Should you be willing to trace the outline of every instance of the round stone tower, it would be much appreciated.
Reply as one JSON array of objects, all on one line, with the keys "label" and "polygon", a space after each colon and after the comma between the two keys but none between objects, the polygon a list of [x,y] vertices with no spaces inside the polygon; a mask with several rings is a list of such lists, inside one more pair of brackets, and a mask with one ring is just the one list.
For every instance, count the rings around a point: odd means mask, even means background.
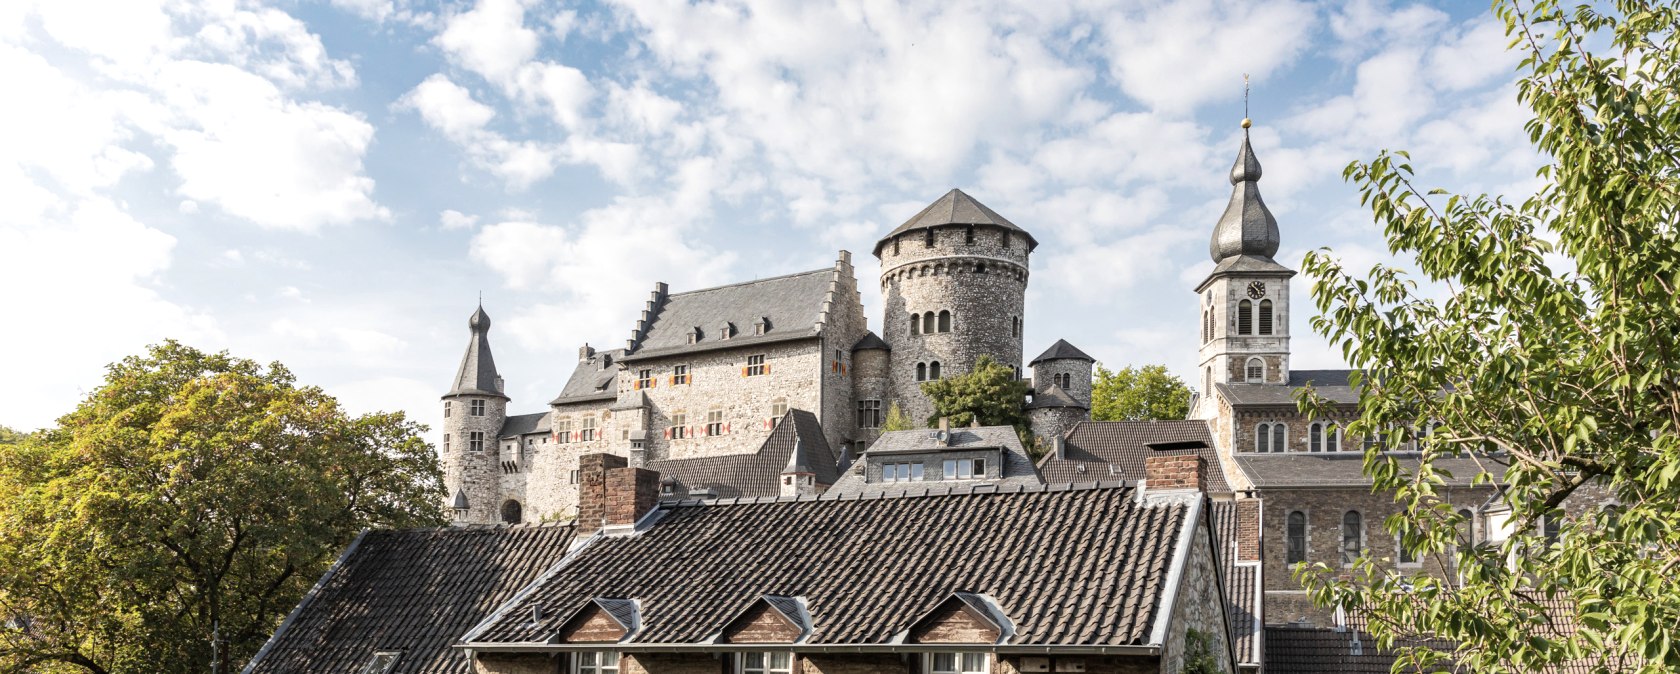
[{"label": "round stone tower", "polygon": [[967,373],[984,354],[1020,373],[1025,291],[1028,279],[1028,258],[1038,242],[1027,232],[963,192],[954,188],[879,241],[873,252],[881,262],[884,309],[882,338],[892,346],[890,364],[891,396],[917,424],[926,423],[933,407],[920,388],[921,383]]},{"label": "round stone tower", "polygon": [[443,439],[441,458],[450,509],[456,524],[489,524],[499,521],[502,501],[498,437],[506,419],[506,406],[509,399],[503,392],[503,382],[496,369],[488,341],[491,320],[480,306],[469,319],[470,341],[451,388],[442,398],[444,406]]}]

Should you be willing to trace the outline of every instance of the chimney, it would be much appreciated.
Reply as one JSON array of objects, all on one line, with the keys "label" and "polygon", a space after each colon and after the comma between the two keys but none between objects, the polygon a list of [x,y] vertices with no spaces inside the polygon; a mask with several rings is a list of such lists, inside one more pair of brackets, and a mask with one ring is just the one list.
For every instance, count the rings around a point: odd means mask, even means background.
[{"label": "chimney", "polygon": [[607,477],[609,471],[626,467],[628,463],[624,457],[601,453],[583,455],[579,459],[580,485],[576,537],[587,537],[600,529],[607,517],[607,504],[609,500]]},{"label": "chimney", "polygon": [[1054,455],[1057,460],[1065,460],[1066,456],[1066,446],[1065,437],[1058,436],[1053,439],[1052,443]]},{"label": "chimney", "polygon": [[1235,557],[1236,561],[1260,561],[1261,499],[1250,498],[1235,501],[1237,537]]},{"label": "chimney", "polygon": [[644,468],[627,466],[606,470],[606,495],[604,528],[631,528],[657,506],[660,493],[660,473]]},{"label": "chimney", "polygon": [[1158,491],[1183,490],[1205,492],[1205,465],[1202,458],[1195,454],[1178,454],[1176,455],[1159,455],[1147,457],[1145,469],[1147,489],[1152,492]]},{"label": "chimney", "polygon": [[586,362],[594,356],[596,352],[587,342],[579,350],[579,363]]}]

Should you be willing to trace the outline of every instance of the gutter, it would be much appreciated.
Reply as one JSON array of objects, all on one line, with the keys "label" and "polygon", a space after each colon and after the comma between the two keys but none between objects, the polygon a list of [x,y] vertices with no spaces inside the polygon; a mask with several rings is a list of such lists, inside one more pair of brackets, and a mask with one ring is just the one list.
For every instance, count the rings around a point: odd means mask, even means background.
[{"label": "gutter", "polygon": [[286,632],[289,627],[300,615],[319,595],[327,584],[337,573],[356,550],[367,535],[370,530],[363,529],[334,563],[306,594],[296,607],[292,610],[266,642],[241,671],[241,674],[250,674]]},{"label": "gutter", "polygon": [[986,652],[1002,654],[1089,655],[1123,655],[1158,656],[1163,648],[1158,645],[1029,645],[945,644],[741,644],[663,643],[631,644],[619,643],[563,644],[521,642],[485,644],[455,644],[453,648],[482,653],[551,653],[600,651],[669,653],[676,652],[697,653],[752,652],[770,649],[784,649],[799,653],[871,653],[890,654],[944,652]]}]

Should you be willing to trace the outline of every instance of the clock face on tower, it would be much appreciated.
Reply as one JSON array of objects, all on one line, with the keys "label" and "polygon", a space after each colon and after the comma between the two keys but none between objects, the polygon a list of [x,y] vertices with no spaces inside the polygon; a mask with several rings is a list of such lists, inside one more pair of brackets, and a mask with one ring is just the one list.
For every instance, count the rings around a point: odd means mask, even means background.
[{"label": "clock face on tower", "polygon": [[1247,285],[1247,295],[1253,299],[1259,299],[1265,296],[1266,290],[1264,282],[1260,281],[1253,281]]}]

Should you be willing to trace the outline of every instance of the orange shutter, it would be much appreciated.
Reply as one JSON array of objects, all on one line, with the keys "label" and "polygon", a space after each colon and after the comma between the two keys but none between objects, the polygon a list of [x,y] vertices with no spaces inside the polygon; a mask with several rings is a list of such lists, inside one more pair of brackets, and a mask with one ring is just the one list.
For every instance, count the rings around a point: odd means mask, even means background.
[{"label": "orange shutter", "polygon": [[748,375],[749,369],[748,367],[743,367],[741,371],[741,372],[742,377],[746,377],[750,375]]},{"label": "orange shutter", "polygon": [[763,373],[765,374],[769,374],[770,372],[770,365],[767,363],[763,365]]}]

